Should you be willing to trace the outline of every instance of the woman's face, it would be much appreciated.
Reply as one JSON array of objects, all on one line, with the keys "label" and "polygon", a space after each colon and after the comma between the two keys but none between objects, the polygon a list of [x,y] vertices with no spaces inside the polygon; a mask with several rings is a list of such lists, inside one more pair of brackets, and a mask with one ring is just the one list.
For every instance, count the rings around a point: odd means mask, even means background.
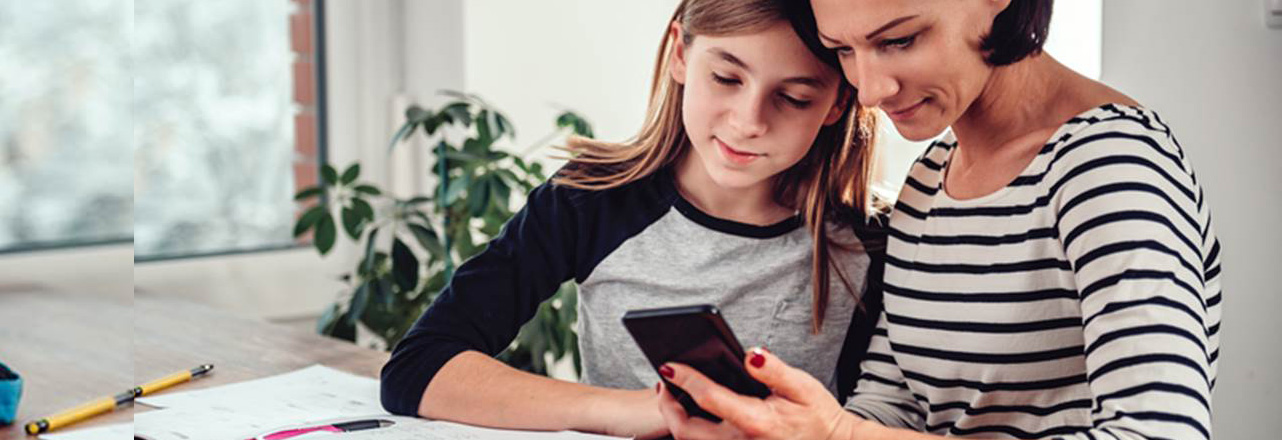
[{"label": "woman's face", "polygon": [[985,88],[993,69],[984,62],[980,47],[982,38],[990,31],[993,20],[1011,0],[811,0],[822,43],[837,51],[846,77],[858,90],[860,104],[882,109],[893,122],[900,134],[910,140],[924,140],[936,136],[966,112]]},{"label": "woman's face", "polygon": [[770,178],[794,165],[806,155],[822,126],[836,122],[842,113],[838,103],[840,72],[814,57],[787,22],[780,21],[761,32],[731,36],[696,36],[689,45],[679,44],[670,66],[670,73],[676,82],[683,84],[683,123],[694,150],[689,160],[698,160],[713,182],[723,188],[743,189],[770,182]]}]

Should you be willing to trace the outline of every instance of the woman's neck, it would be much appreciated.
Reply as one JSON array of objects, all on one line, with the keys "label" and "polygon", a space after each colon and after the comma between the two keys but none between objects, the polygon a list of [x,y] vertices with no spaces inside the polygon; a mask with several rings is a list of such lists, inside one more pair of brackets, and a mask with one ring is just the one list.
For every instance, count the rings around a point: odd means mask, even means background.
[{"label": "woman's neck", "polygon": [[754,225],[771,225],[787,219],[795,215],[794,211],[778,204],[774,197],[774,178],[767,179],[754,185],[743,188],[725,188],[716,183],[692,151],[688,151],[678,160],[675,167],[675,184],[682,197],[701,211],[713,217]]},{"label": "woman's neck", "polygon": [[1011,144],[1026,144],[1026,142],[1012,142],[1024,136],[1047,130],[1053,131],[1076,112],[1064,115],[1064,109],[1068,107],[1062,98],[1069,82],[1077,80],[1077,74],[1047,55],[1043,54],[1009,65],[995,68],[979,96],[952,126],[960,149],[966,149],[969,155],[981,157],[998,154],[1000,149]]}]

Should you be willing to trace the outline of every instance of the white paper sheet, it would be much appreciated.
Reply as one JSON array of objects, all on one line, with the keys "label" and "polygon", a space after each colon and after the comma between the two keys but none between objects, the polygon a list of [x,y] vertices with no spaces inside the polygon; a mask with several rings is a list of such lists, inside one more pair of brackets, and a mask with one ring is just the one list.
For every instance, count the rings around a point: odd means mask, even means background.
[{"label": "white paper sheet", "polygon": [[[531,439],[536,440],[601,440],[618,438],[572,432],[536,432],[487,429],[452,423],[394,416],[383,411],[379,402],[379,386],[377,380],[353,375],[326,367],[316,365],[285,374],[212,388],[141,398],[139,402],[164,409],[135,413],[134,427],[136,434],[149,440],[242,440],[290,426],[315,426],[326,420],[351,420],[357,418],[384,418],[399,422],[391,427],[322,436],[316,433],[315,438],[339,440],[398,440],[402,439],[479,440]],[[297,440],[313,438],[310,434]]]},{"label": "white paper sheet", "polygon": [[377,380],[351,374],[320,365],[314,365],[299,370],[270,377],[199,390],[138,398],[138,402],[154,407],[165,408],[177,407],[190,408],[216,407],[227,408],[236,408],[249,403],[254,403],[313,412],[315,418],[325,418],[384,413],[379,402],[379,385]]},{"label": "white paper sheet", "polygon": [[343,433],[322,433],[293,437],[292,440],[317,439],[348,440],[616,440],[620,438],[574,432],[551,432],[504,430],[477,427],[442,421],[432,421],[415,418],[396,416],[370,416],[354,418],[342,418],[315,422],[308,424],[280,427],[268,431],[271,432],[348,421],[373,418],[394,421],[394,426]]},{"label": "white paper sheet", "polygon": [[50,433],[40,434],[38,438],[44,440],[132,440],[134,431],[132,422],[117,424],[91,428],[79,429],[70,428],[66,431],[59,431]]}]

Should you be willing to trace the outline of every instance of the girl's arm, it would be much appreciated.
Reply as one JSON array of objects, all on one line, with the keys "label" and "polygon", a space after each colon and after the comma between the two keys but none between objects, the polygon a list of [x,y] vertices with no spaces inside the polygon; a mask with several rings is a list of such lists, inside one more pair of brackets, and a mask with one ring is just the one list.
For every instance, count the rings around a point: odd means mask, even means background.
[{"label": "girl's arm", "polygon": [[653,388],[641,390],[615,390],[562,381],[517,370],[481,353],[469,350],[456,356],[440,370],[425,392],[418,415],[433,419],[460,421],[476,425],[534,430],[574,430],[646,438],[666,434],[667,430],[657,408],[658,396]]},{"label": "girl's arm", "polygon": [[[461,265],[445,289],[397,345],[381,376],[381,400],[389,412],[499,427],[534,429],[587,429],[600,431],[615,427],[635,428],[649,421],[660,432],[663,425],[653,404],[620,418],[618,409],[637,402],[641,393],[597,389],[525,374],[490,358],[508,347],[524,324],[534,316],[540,304],[552,296],[562,283],[577,276],[577,266],[587,259],[578,246],[591,240],[580,236],[590,229],[572,198],[573,190],[546,184],[532,191],[524,208],[514,216],[480,254]],[[629,435],[645,435],[650,431],[640,430]]]}]

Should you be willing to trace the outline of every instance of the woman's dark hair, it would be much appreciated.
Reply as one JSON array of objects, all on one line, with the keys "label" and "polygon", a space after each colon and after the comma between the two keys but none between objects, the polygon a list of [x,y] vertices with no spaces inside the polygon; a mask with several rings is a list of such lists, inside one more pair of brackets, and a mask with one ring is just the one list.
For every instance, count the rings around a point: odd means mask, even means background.
[{"label": "woman's dark hair", "polygon": [[1046,40],[1053,7],[1053,0],[1011,0],[1007,8],[996,16],[990,33],[982,39],[981,48],[986,54],[985,60],[989,65],[998,66],[1012,64],[1029,56],[1040,53]]}]

